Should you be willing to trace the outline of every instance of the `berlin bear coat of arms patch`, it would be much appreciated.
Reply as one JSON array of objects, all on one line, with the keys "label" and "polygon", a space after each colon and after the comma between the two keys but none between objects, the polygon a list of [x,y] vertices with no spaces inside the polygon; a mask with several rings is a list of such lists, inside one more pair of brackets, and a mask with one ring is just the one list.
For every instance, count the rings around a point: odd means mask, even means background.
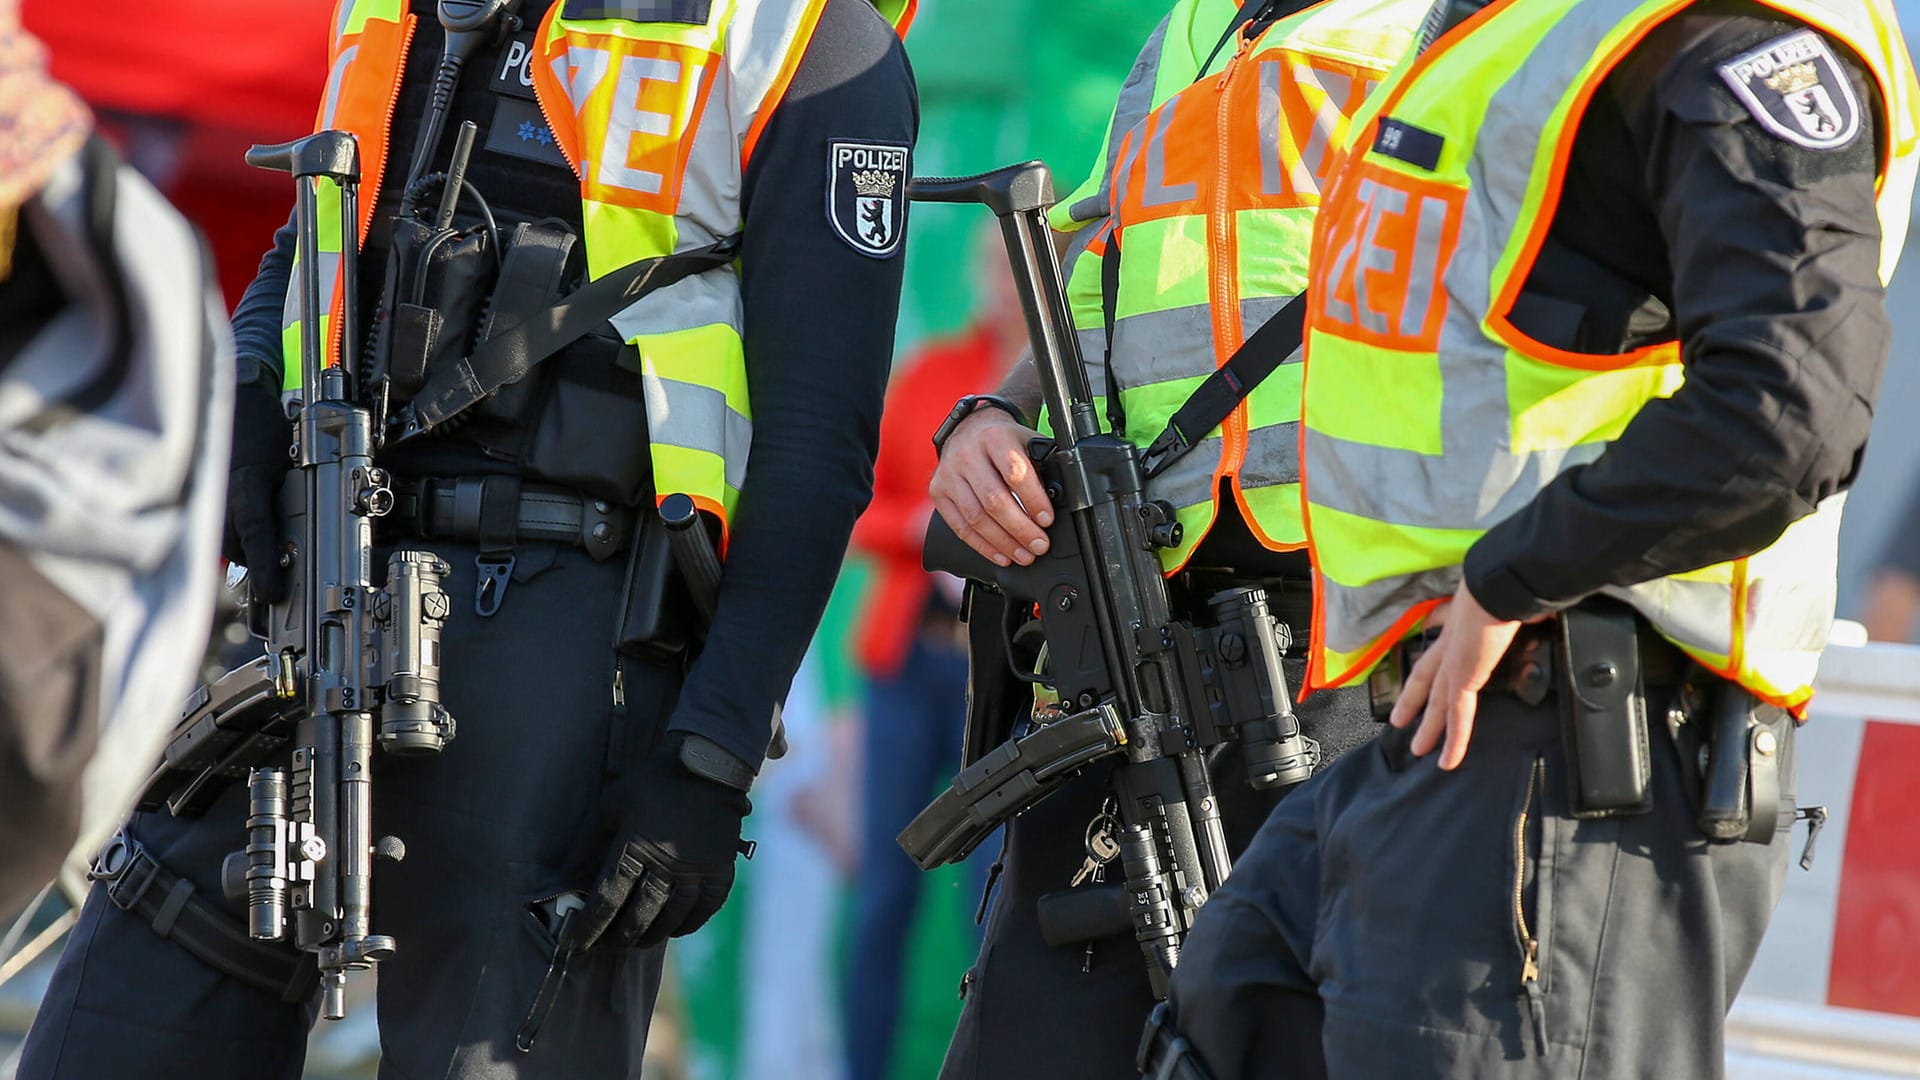
[{"label": "berlin bear coat of arms patch", "polygon": [[1812,30],[1801,30],[1775,39],[1719,65],[1719,74],[1749,111],[1767,130],[1788,141],[1813,150],[1834,150],[1851,142],[1861,129],[1861,109],[1851,81],[1824,38]]},{"label": "berlin bear coat of arms patch", "polygon": [[836,233],[857,252],[875,258],[889,258],[898,250],[904,224],[910,150],[904,145],[831,141],[828,150],[827,216]]}]

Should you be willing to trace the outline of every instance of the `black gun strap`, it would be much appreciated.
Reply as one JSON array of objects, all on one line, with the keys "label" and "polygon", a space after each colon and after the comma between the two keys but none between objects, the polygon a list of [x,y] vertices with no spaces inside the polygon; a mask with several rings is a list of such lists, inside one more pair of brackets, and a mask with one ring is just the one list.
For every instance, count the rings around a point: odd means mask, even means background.
[{"label": "black gun strap", "polygon": [[1114,341],[1121,255],[1117,227],[1108,230],[1101,266],[1102,300],[1105,335],[1105,354],[1104,358],[1106,413],[1110,431],[1117,436],[1123,436],[1126,429],[1125,413],[1114,368]]},{"label": "black gun strap", "polygon": [[1301,347],[1307,303],[1304,293],[1295,296],[1243,341],[1231,358],[1203,381],[1173,415],[1166,427],[1142,453],[1143,474],[1150,479],[1164,471],[1219,425],[1262,382]]},{"label": "black gun strap", "polygon": [[735,233],[706,247],[632,262],[582,286],[548,308],[486,338],[469,357],[431,373],[412,403],[395,417],[399,429],[391,436],[396,443],[423,434],[473,406],[501,387],[523,378],[535,367],[643,297],[686,278],[729,263],[738,251],[739,235]]},{"label": "black gun strap", "polygon": [[1235,39],[1245,25],[1256,20],[1267,23],[1273,22],[1311,6],[1320,0],[1245,0],[1229,23],[1218,41],[1198,70],[1198,78],[1203,77],[1227,44]]},{"label": "black gun strap", "polygon": [[194,883],[170,872],[124,829],[117,833],[90,870],[89,877],[100,883],[111,903],[145,922],[161,937],[175,942],[199,960],[227,976],[290,1004],[309,1000],[318,986],[318,971],[312,957],[281,944],[256,941],[225,911],[196,895]]}]

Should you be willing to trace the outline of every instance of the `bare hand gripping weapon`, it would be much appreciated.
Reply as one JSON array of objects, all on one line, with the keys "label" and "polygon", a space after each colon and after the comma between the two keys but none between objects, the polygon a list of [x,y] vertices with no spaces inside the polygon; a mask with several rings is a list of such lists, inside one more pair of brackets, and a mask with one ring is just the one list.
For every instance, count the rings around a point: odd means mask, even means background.
[{"label": "bare hand gripping weapon", "polygon": [[[292,175],[297,185],[298,284],[303,399],[296,424],[295,465],[281,493],[289,537],[284,557],[293,585],[286,600],[267,611],[267,654],[196,692],[138,808],[198,817],[225,787],[244,778],[249,793],[244,850],[229,856],[222,879],[230,898],[246,901],[249,936],[262,941],[288,940],[317,959],[326,1018],[343,1016],[345,971],[371,967],[395,953],[395,939],[372,932],[371,881],[375,855],[398,860],[405,850],[396,837],[373,837],[371,757],[375,745],[394,755],[436,754],[454,736],[454,722],[440,702],[440,631],[451,605],[441,583],[451,567],[431,551],[402,549],[390,554],[384,588],[371,583],[372,522],[394,504],[388,476],[372,464],[376,441],[369,409],[357,401],[354,366],[359,162],[354,136],[327,130],[289,144],[252,148],[248,163]],[[322,183],[339,188],[339,256],[322,255],[316,189]],[[331,337],[322,324],[337,274],[343,302]],[[323,362],[333,342],[341,343],[335,365]]]},{"label": "bare hand gripping weapon", "polygon": [[1034,441],[1029,452],[1060,517],[1048,531],[1050,550],[1031,565],[999,567],[970,550],[936,515],[928,534],[926,568],[954,573],[1007,598],[1010,638],[1037,619],[1048,652],[1045,678],[1059,696],[1059,711],[1016,727],[1013,737],[969,760],[948,789],[900,834],[899,844],[925,869],[962,859],[999,826],[1034,805],[1092,762],[1119,757],[1113,776],[1116,834],[1106,838],[1106,858],[1118,860],[1125,883],[1074,889],[1042,899],[1042,928],[1052,944],[1086,941],[1131,929],[1145,956],[1154,993],[1161,997],[1198,908],[1226,877],[1231,863],[1207,764],[1219,746],[1237,739],[1246,757],[1249,782],[1260,788],[1296,783],[1310,775],[1318,749],[1300,734],[1279,664],[1289,638],[1258,588],[1230,588],[1210,598],[1207,626],[1174,618],[1157,551],[1180,543],[1182,528],[1168,502],[1147,499],[1139,450],[1116,433],[1102,433],[1043,212],[1054,200],[1049,170],[1037,160],[972,177],[915,180],[909,192],[919,202],[984,202],[998,217],[1027,322],[1053,438]]}]

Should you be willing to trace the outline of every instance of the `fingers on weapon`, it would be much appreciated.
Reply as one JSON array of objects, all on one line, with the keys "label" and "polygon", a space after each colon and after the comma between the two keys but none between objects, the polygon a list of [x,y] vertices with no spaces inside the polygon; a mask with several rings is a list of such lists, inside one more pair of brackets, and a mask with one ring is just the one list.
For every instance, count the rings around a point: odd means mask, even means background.
[{"label": "fingers on weapon", "polygon": [[[966,475],[948,491],[948,496],[953,506],[953,515],[949,519],[956,533],[974,549],[1003,567],[1013,561],[1024,565],[1032,561],[1032,556],[999,522],[984,503],[978,491],[979,486],[998,486],[1005,492],[995,471],[993,481],[976,481],[972,475]],[[990,464],[983,461],[981,465],[990,468]]]},{"label": "fingers on weapon", "polygon": [[1000,474],[1018,499],[1026,515],[1043,528],[1052,523],[1052,508],[1033,462],[1027,453],[1023,442],[1000,449],[995,455]]}]

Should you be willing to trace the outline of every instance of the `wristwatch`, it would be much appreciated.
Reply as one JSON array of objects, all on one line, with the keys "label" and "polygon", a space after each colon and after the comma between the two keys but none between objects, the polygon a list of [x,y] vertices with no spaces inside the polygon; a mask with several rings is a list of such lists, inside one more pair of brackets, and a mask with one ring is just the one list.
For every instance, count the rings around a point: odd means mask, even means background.
[{"label": "wristwatch", "polygon": [[995,408],[1005,412],[1023,425],[1028,425],[1029,421],[1015,404],[1003,396],[992,394],[970,394],[960,398],[934,433],[931,439],[937,454],[942,451],[946,442],[961,422],[982,406]]}]

